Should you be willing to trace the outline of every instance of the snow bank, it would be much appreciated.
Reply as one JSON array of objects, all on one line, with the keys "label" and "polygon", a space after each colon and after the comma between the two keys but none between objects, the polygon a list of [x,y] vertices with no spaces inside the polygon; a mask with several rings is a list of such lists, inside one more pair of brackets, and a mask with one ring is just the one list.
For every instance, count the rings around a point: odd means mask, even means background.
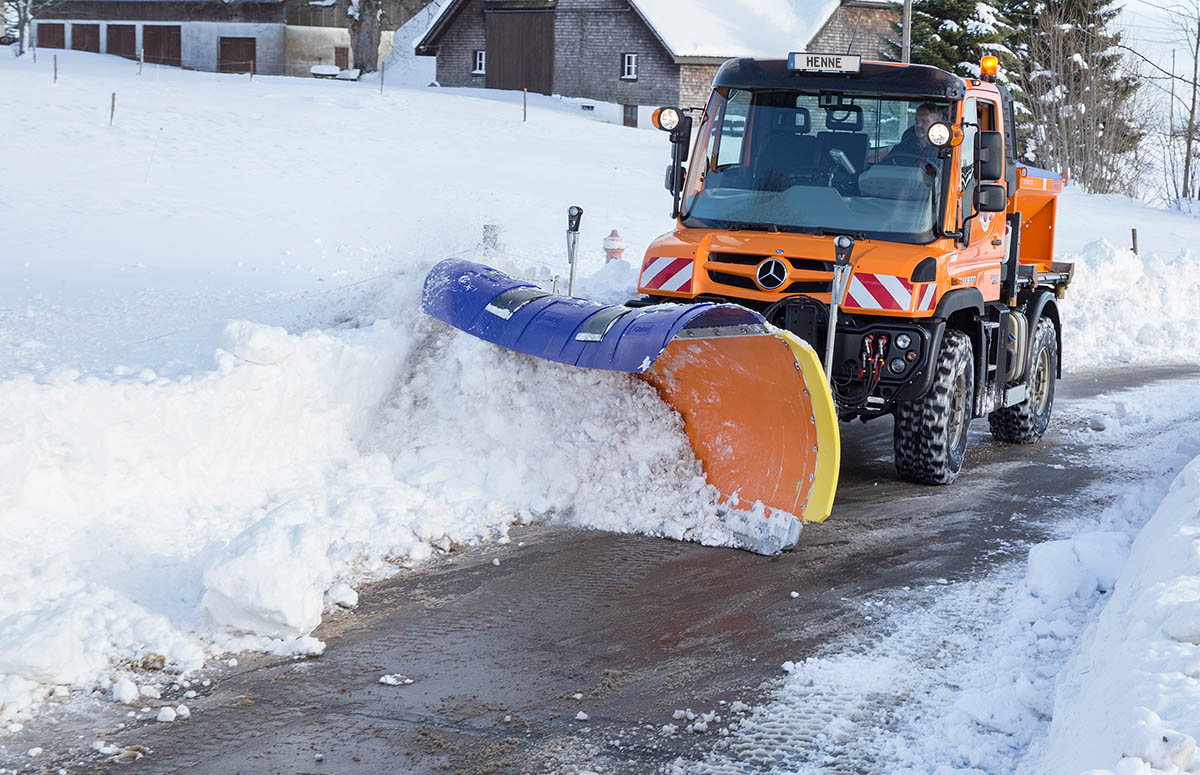
[{"label": "snow bank", "polygon": [[1155,254],[1138,256],[1105,240],[1087,243],[1079,254],[1059,254],[1059,259],[1075,262],[1075,275],[1062,304],[1063,324],[1064,368],[1069,371],[1106,367],[1133,362],[1200,361],[1200,337],[1194,336],[1196,299],[1200,297],[1200,258],[1184,248],[1171,257]]},{"label": "snow bank", "polygon": [[171,672],[193,671],[215,652],[252,648],[288,653],[318,653],[322,645],[307,636],[320,623],[327,591],[335,584],[377,577],[455,545],[504,538],[511,524],[534,519],[722,544],[736,540],[719,518],[715,490],[706,484],[676,415],[666,412],[651,386],[628,375],[573,369],[494,348],[419,313],[423,270],[398,276],[390,300],[401,317],[360,329],[311,331],[301,335],[242,321],[229,324],[213,370],[167,379],[145,372],[101,376],[62,372],[42,381],[29,375],[0,382],[0,514],[10,542],[0,580],[0,661],[5,719],[24,718],[52,684],[107,688],[148,654],[160,655]]},{"label": "snow bank", "polygon": [[1198,457],[1178,475],[1165,499],[1137,537],[1111,599],[1059,680],[1048,744],[1039,772],[1068,774],[1088,771],[1113,775],[1195,772],[1200,766],[1195,743],[1200,734],[1200,461]]}]

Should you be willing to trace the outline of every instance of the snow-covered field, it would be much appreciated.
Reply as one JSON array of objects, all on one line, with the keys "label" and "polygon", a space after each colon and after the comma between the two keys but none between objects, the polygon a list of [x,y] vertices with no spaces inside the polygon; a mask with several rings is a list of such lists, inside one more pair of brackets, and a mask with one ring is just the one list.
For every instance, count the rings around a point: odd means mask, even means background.
[{"label": "snow-covered field", "polygon": [[[0,535],[0,721],[16,729],[47,704],[92,691],[121,702],[229,652],[316,653],[323,645],[310,636],[327,605],[353,605],[352,585],[389,574],[458,543],[499,540],[519,521],[551,521],[724,544],[731,540],[679,428],[641,381],[525,359],[448,331],[419,312],[420,281],[435,260],[458,254],[544,281],[567,272],[562,248],[567,204],[584,207],[582,294],[618,301],[634,292],[635,268],[648,241],[670,226],[660,175],[669,153],[661,134],[600,122],[573,102],[536,97],[524,123],[519,103],[498,94],[313,80],[187,73],[74,52],[60,52],[57,84],[46,51],[37,60],[0,57],[0,157]],[[1126,773],[1151,771],[1113,758],[1128,753],[1161,770],[1189,771],[1199,726],[1196,680],[1196,510],[1200,502],[1193,465],[1125,557],[1129,541],[1165,494],[1161,473],[1111,514],[1092,515],[1085,534],[1035,548],[1014,598],[995,599],[1017,644],[1053,652],[1053,660],[1026,668],[1014,649],[973,693],[946,700],[976,727],[1003,709],[1029,744],[1046,737],[1047,773],[1085,765]],[[1060,210],[1058,257],[1079,267],[1064,307],[1067,369],[1200,359],[1200,339],[1192,334],[1194,299],[1200,298],[1200,261],[1186,249],[1200,237],[1200,221],[1128,202],[1066,192]],[[1152,400],[1117,395],[1096,410],[1095,434],[1119,440],[1124,428],[1171,418],[1179,395]],[[616,227],[628,243],[627,261],[604,266],[600,240]],[[788,686],[829,680],[830,664],[793,664]],[[1116,590],[1078,652],[1070,652],[1101,598],[1099,590]],[[1104,692],[1126,684],[1146,690],[1127,710]],[[1103,739],[1086,763],[1069,747]],[[499,245],[483,246],[484,224],[499,225]],[[1126,250],[1129,227],[1139,228],[1140,258]],[[1102,717],[1088,710],[1100,701],[1122,714]],[[1149,676],[1173,676],[1160,692]],[[166,673],[136,669],[161,662]]]}]

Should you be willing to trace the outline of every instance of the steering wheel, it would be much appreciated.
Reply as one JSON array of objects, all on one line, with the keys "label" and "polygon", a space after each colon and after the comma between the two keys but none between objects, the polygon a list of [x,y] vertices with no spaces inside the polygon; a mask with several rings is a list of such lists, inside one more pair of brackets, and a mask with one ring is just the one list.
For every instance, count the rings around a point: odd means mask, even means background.
[{"label": "steering wheel", "polygon": [[915,153],[902,151],[892,151],[885,157],[877,162],[877,164],[897,166],[916,166],[924,163],[928,163],[928,159],[921,155]]},{"label": "steering wheel", "polygon": [[782,190],[795,186],[827,186],[826,176],[819,171],[815,170],[809,170],[807,171],[790,173],[784,176]]}]

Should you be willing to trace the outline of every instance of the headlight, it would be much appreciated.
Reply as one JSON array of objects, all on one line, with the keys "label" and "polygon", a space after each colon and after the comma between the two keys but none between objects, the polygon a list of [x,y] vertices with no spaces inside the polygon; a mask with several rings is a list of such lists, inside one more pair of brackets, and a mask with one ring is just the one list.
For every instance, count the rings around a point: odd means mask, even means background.
[{"label": "headlight", "polygon": [[905,363],[903,359],[899,358],[895,358],[890,361],[889,366],[890,370],[895,374],[899,374],[903,372],[905,368]]},{"label": "headlight", "polygon": [[953,134],[950,126],[944,122],[938,122],[931,125],[928,130],[927,136],[929,141],[933,146],[941,148],[949,144],[952,138]]},{"label": "headlight", "polygon": [[670,107],[664,107],[656,110],[652,115],[652,123],[661,130],[668,131],[672,131],[679,126],[681,119],[680,111],[676,108]]},{"label": "headlight", "polygon": [[902,333],[896,336],[894,343],[897,348],[901,350],[904,350],[908,349],[912,342],[911,337],[907,334]]}]

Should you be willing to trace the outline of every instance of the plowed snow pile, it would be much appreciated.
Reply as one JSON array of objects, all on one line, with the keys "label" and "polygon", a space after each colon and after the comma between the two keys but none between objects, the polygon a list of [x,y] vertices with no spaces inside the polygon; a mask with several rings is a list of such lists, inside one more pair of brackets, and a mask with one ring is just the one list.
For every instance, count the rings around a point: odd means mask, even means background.
[{"label": "plowed snow pile", "polygon": [[[419,313],[421,279],[435,260],[454,253],[541,280],[566,272],[561,249],[566,204],[585,207],[584,294],[618,300],[634,292],[635,268],[649,239],[669,227],[660,173],[668,152],[661,135],[581,119],[576,105],[536,98],[527,125],[509,103],[446,90],[396,90],[381,98],[374,85],[147,70],[139,81],[131,63],[64,50],[53,90],[48,61],[0,57],[0,114],[17,135],[36,137],[38,153],[12,154],[0,183],[0,525],[0,722],[24,721],[59,685],[128,699],[132,664],[161,657],[170,673],[196,669],[215,654],[248,649],[311,654],[323,646],[310,636],[327,604],[348,598],[342,585],[388,574],[459,543],[505,540],[510,525],[546,520],[719,544],[731,542],[679,425],[646,384],[628,376],[577,370],[508,353],[452,331]],[[1076,307],[1068,307],[1068,365],[1200,355],[1194,340],[1178,341],[1190,320],[1200,269],[1186,254],[1167,265],[1095,245],[1085,248]],[[1121,205],[1096,200],[1086,239],[1125,229]],[[629,262],[603,267],[599,240],[615,225],[626,235]],[[479,245],[483,224],[502,224],[503,243],[485,253]],[[109,93],[120,92],[115,125],[108,128]],[[1059,240],[1065,254],[1084,242]]]}]

